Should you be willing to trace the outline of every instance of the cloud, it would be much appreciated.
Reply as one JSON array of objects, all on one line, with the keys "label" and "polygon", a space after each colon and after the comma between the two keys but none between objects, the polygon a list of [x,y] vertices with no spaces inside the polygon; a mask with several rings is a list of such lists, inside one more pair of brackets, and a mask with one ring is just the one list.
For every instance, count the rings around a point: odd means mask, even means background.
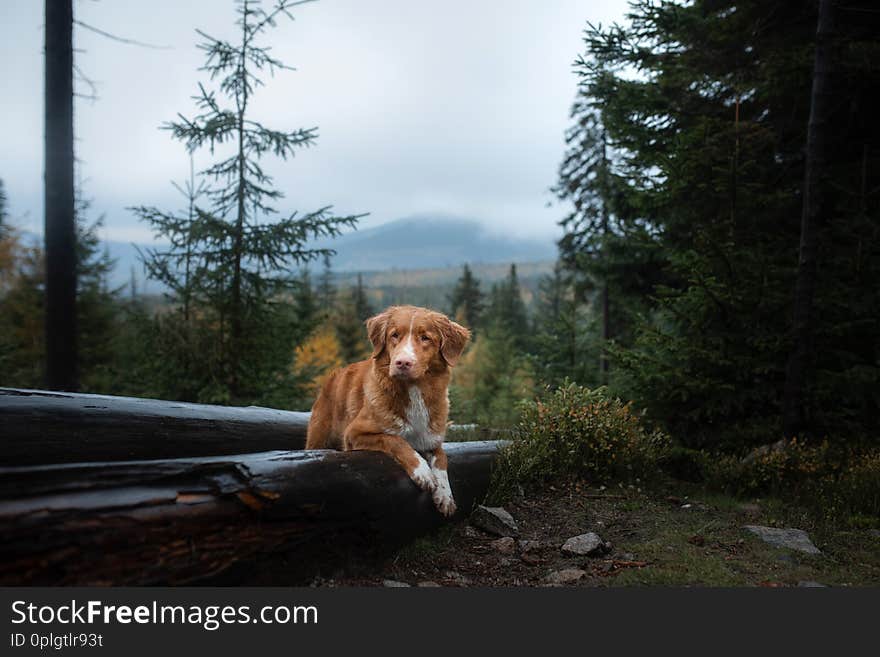
[{"label": "cloud", "polygon": [[[307,211],[330,203],[341,213],[371,212],[366,226],[418,213],[431,212],[477,218],[493,229],[521,235],[556,235],[564,207],[546,207],[564,146],[563,135],[577,84],[570,65],[581,49],[581,33],[586,22],[619,20],[626,9],[626,0],[584,3],[577,0],[448,1],[440,4],[405,1],[326,0],[295,9],[296,22],[282,24],[268,36],[275,54],[299,70],[279,72],[255,97],[255,117],[272,127],[290,129],[319,125],[319,144],[287,162],[270,162],[267,167],[286,196],[279,209]],[[157,127],[180,112],[190,112],[202,62],[194,29],[198,27],[218,36],[232,36],[232,2],[129,1],[112,3],[76,3],[77,16],[104,30],[145,41],[172,45],[172,50],[150,50],[120,44],[77,29],[78,65],[99,83],[99,102],[76,102],[77,155],[95,213],[107,213],[106,235],[149,236],[125,207],[141,203],[176,208],[180,203],[168,181],[184,179],[189,167],[184,148]],[[0,55],[6,63],[0,175],[6,182],[13,218],[35,230],[42,223],[42,3],[30,2],[7,7],[0,31]]]}]

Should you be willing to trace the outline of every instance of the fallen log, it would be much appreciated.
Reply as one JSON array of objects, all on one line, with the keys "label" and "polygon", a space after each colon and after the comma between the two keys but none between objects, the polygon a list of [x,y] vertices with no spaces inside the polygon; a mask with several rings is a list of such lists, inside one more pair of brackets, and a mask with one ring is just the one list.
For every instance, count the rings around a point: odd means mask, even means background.
[{"label": "fallen log", "polygon": [[[391,458],[374,452],[277,451],[236,456],[0,468],[0,585],[136,585],[189,583],[216,575],[236,564],[281,552],[336,531],[352,530],[381,539],[391,536],[413,537],[445,522],[427,493],[418,489]],[[449,476],[460,515],[465,515],[484,497],[499,442],[448,443]]]},{"label": "fallen log", "polygon": [[0,466],[44,465],[48,464],[212,456],[304,448],[309,413],[254,407],[229,407],[126,397],[0,388]]}]

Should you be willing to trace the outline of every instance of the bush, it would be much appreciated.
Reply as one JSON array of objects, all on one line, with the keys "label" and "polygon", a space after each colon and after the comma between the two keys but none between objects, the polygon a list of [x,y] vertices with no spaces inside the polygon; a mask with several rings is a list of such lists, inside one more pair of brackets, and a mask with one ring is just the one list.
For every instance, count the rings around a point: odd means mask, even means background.
[{"label": "bush", "polygon": [[838,522],[876,525],[880,524],[880,450],[862,447],[845,447],[824,441],[818,444],[807,444],[793,439],[778,449],[769,451],[748,462],[731,455],[716,455],[705,460],[705,475],[710,485],[736,495],[751,496],[768,494],[795,501],[812,509],[827,520]]},{"label": "bush", "polygon": [[605,388],[591,390],[574,384],[566,383],[540,400],[521,403],[521,420],[515,429],[513,441],[502,450],[493,475],[490,497],[498,503],[518,493],[561,478],[586,478],[596,483],[649,477],[657,471],[657,463],[669,449],[668,437],[658,431],[647,431],[628,403],[609,397]]}]

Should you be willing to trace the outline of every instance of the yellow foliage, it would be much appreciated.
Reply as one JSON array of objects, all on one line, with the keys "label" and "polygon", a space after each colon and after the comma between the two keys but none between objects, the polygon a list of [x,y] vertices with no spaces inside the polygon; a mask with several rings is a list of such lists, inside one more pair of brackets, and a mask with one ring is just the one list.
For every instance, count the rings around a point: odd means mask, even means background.
[{"label": "yellow foliage", "polygon": [[312,381],[309,387],[311,393],[316,396],[328,374],[335,369],[343,365],[340,346],[333,328],[326,325],[318,327],[304,343],[296,347],[294,355],[293,373],[299,378]]}]

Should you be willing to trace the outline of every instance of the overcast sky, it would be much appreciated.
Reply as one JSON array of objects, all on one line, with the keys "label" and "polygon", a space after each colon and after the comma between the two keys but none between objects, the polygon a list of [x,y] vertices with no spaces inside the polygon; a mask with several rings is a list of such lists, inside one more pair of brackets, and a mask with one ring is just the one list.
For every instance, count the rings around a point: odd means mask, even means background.
[{"label": "overcast sky", "polygon": [[[331,203],[339,213],[372,213],[362,224],[370,226],[421,213],[477,218],[491,228],[524,236],[554,237],[560,231],[556,223],[565,212],[549,193],[564,148],[563,135],[577,84],[571,64],[582,48],[581,36],[586,23],[622,21],[627,0],[323,0],[296,8],[296,22],[283,21],[267,37],[275,55],[298,70],[281,72],[257,93],[254,117],[275,129],[319,126],[318,144],[286,162],[272,160],[267,167],[286,196],[278,209],[308,211]],[[157,127],[180,112],[191,115],[197,81],[205,79],[195,28],[219,37],[233,37],[233,0],[75,0],[75,17],[110,33],[170,47],[158,51],[115,42],[77,27],[74,35],[77,66],[98,84],[99,101],[75,101],[76,150],[87,197],[92,197],[94,214],[106,213],[105,237],[113,240],[150,242],[151,233],[124,208],[140,203],[174,210],[181,205],[169,181],[185,179],[189,168],[185,149]],[[3,63],[0,135],[0,176],[5,182],[13,223],[36,232],[42,229],[43,2],[39,0],[1,0],[0,59]]]}]

